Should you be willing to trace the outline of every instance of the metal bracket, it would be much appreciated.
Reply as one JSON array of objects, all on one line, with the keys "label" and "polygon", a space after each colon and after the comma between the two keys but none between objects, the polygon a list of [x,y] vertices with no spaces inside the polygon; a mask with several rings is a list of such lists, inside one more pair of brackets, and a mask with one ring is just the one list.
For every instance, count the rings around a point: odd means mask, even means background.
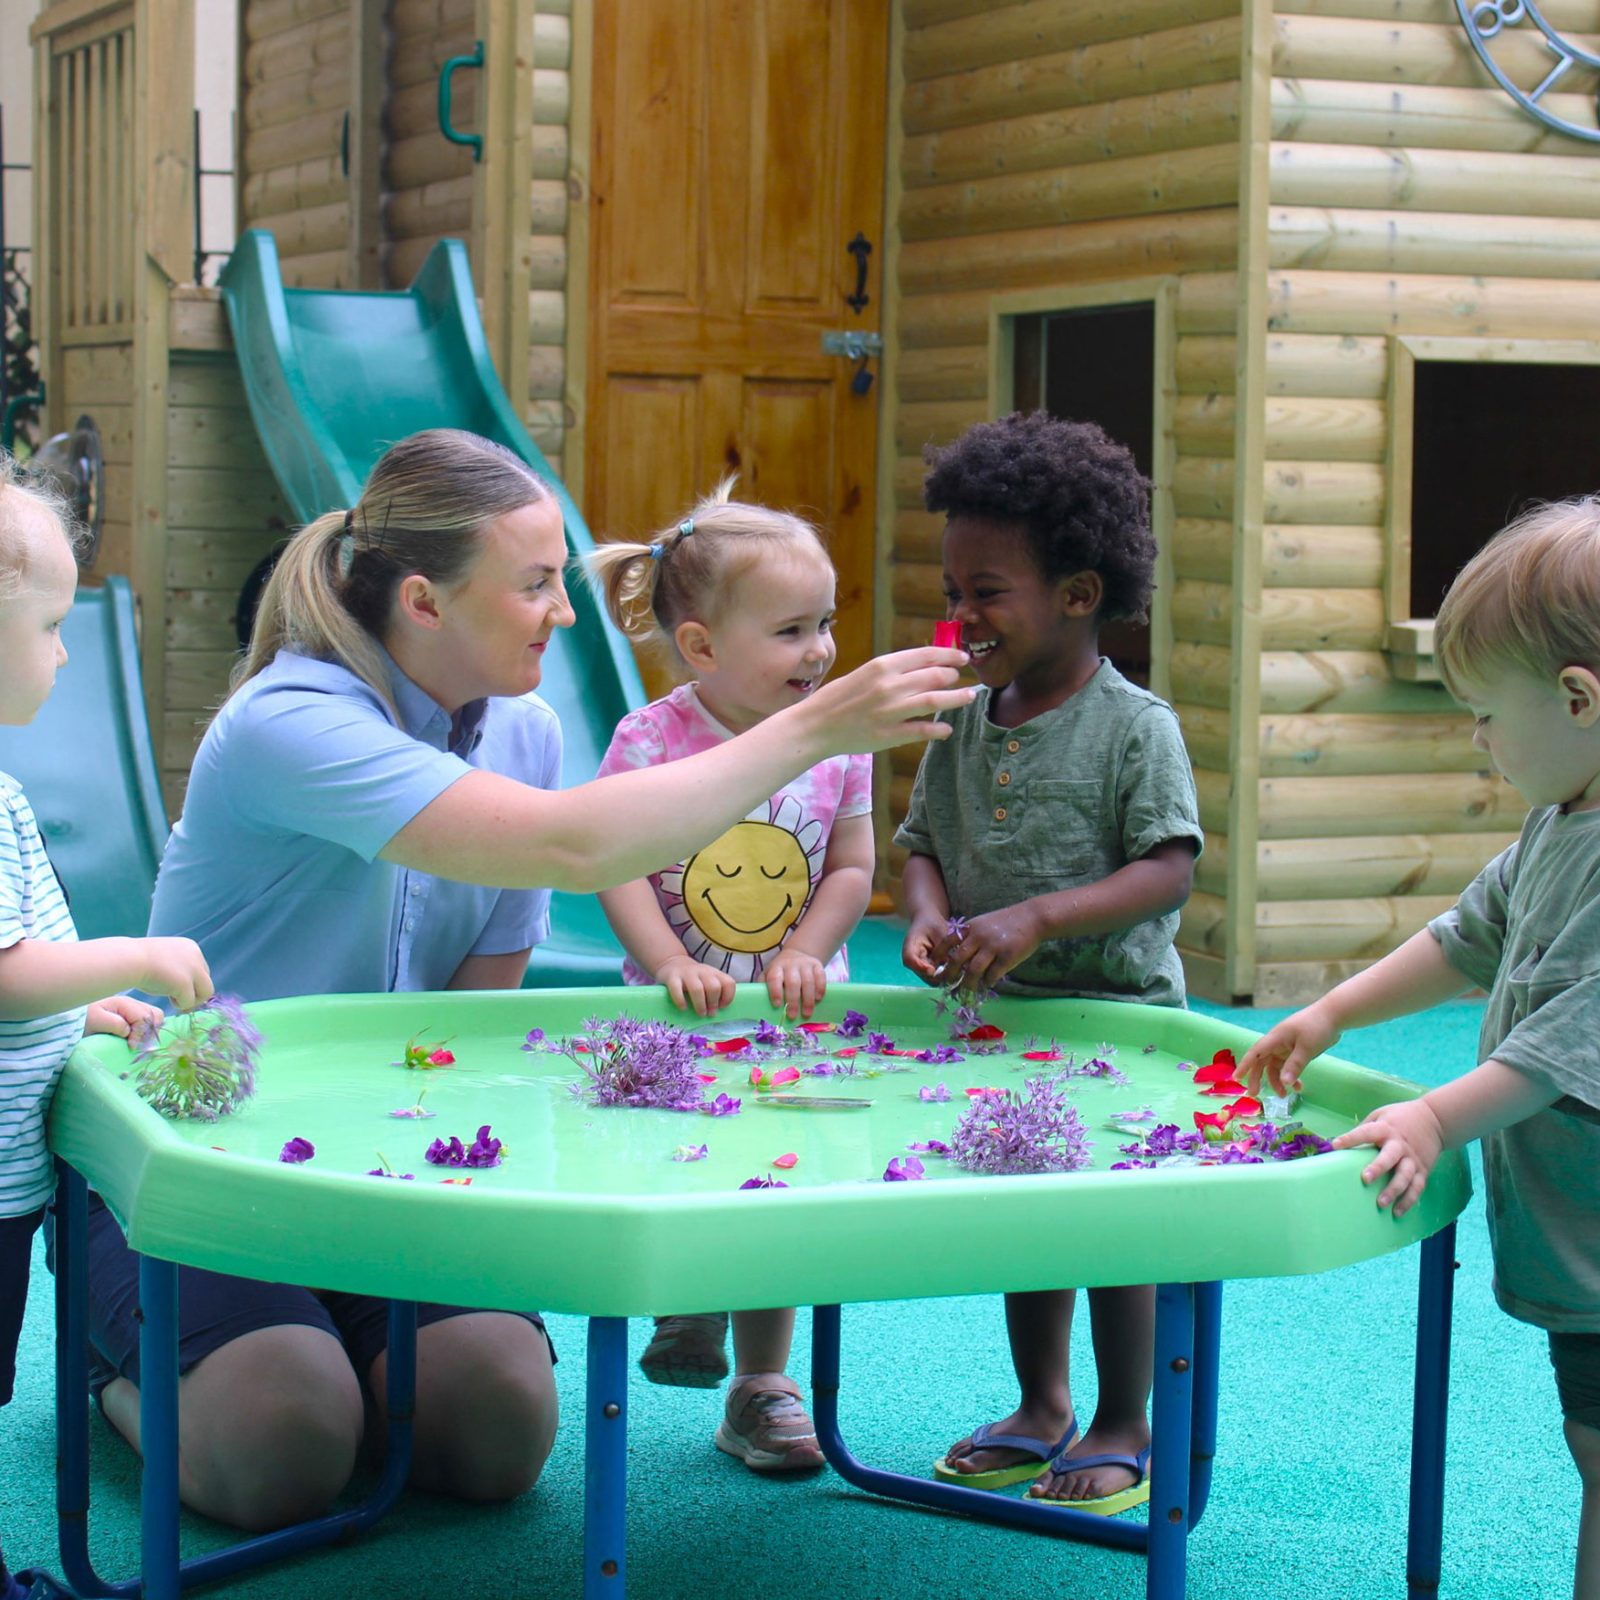
[{"label": "metal bracket", "polygon": [[883,349],[883,341],[881,333],[853,330],[825,331],[821,337],[821,346],[824,353],[844,357],[853,361],[881,357]]}]

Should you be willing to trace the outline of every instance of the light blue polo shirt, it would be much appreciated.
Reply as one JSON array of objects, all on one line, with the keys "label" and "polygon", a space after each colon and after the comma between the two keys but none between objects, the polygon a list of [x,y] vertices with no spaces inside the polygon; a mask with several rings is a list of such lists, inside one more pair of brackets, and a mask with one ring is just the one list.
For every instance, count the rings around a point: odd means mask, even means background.
[{"label": "light blue polo shirt", "polygon": [[405,991],[443,988],[467,954],[502,954],[531,947],[549,936],[549,890],[494,890],[439,878],[379,860],[379,852],[418,813],[469,771],[485,769],[543,789],[559,787],[562,736],[553,710],[535,695],[473,701],[454,719],[388,660],[399,723],[380,697],[347,668],[285,650],[227,701],[205,734],[194,762],[183,811],[166,849],[155,891],[149,933],[189,936],[203,947],[217,990],[251,1001],[305,994]]}]

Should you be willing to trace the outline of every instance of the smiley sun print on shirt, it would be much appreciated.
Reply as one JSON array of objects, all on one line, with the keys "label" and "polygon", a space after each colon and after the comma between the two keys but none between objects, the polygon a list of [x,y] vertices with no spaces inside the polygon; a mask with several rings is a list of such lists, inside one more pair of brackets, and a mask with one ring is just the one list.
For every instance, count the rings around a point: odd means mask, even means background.
[{"label": "smiley sun print on shirt", "polygon": [[754,981],[763,971],[763,958],[777,950],[803,912],[821,868],[825,847],[824,827],[816,818],[805,822],[801,807],[792,796],[782,795],[730,829],[683,864],[662,874],[659,883],[668,923],[694,960],[726,970],[737,982]]}]

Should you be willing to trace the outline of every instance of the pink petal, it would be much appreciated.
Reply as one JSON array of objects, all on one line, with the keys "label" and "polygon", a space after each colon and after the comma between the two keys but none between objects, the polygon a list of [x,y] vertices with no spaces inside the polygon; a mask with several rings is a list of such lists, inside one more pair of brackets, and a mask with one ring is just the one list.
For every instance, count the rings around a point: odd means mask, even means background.
[{"label": "pink petal", "polygon": [[836,1058],[853,1058],[859,1053],[858,1047],[843,1047],[833,1052],[833,1054]]},{"label": "pink petal", "polygon": [[975,1097],[1002,1095],[1006,1093],[1004,1089],[996,1087],[968,1087],[963,1092],[970,1097]]},{"label": "pink petal", "polygon": [[764,1084],[766,1078],[762,1066],[756,1065],[751,1068],[749,1076],[750,1085],[759,1087]]},{"label": "pink petal", "polygon": [[836,1025],[831,1022],[812,1021],[814,1022],[802,1022],[797,1025],[798,1030],[812,1034],[835,1032]]},{"label": "pink petal", "polygon": [[709,1084],[717,1081],[716,1074],[700,1073],[695,1075],[698,1081]]},{"label": "pink petal", "polygon": [[795,1153],[786,1153],[774,1158],[770,1164],[774,1167],[785,1170],[791,1169],[796,1165],[798,1157]]},{"label": "pink petal", "polygon": [[732,1054],[750,1047],[750,1040],[743,1036],[714,1043],[712,1047],[714,1054]]},{"label": "pink petal", "polygon": [[992,1024],[981,1024],[959,1037],[969,1041],[991,1041],[1003,1039],[1006,1032],[1001,1028]]},{"label": "pink petal", "polygon": [[959,649],[963,648],[963,623],[957,620],[943,620],[934,622],[933,631],[933,646]]},{"label": "pink petal", "polygon": [[788,1066],[780,1069],[772,1074],[770,1081],[774,1086],[790,1083],[797,1081],[801,1075],[798,1069],[792,1066]]},{"label": "pink petal", "polygon": [[1044,1051],[1032,1051],[1022,1052],[1022,1059],[1034,1061],[1055,1061],[1063,1059],[1060,1050],[1046,1050]]}]

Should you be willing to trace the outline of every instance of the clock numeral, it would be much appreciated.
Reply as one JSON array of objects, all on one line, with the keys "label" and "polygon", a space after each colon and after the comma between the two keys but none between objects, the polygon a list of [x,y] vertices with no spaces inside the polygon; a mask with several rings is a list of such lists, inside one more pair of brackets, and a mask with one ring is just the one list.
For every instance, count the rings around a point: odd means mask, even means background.
[{"label": "clock numeral", "polygon": [[1487,40],[1496,37],[1504,28],[1517,25],[1523,21],[1526,15],[1525,0],[1479,0],[1470,11],[1471,25],[1480,38]]}]

